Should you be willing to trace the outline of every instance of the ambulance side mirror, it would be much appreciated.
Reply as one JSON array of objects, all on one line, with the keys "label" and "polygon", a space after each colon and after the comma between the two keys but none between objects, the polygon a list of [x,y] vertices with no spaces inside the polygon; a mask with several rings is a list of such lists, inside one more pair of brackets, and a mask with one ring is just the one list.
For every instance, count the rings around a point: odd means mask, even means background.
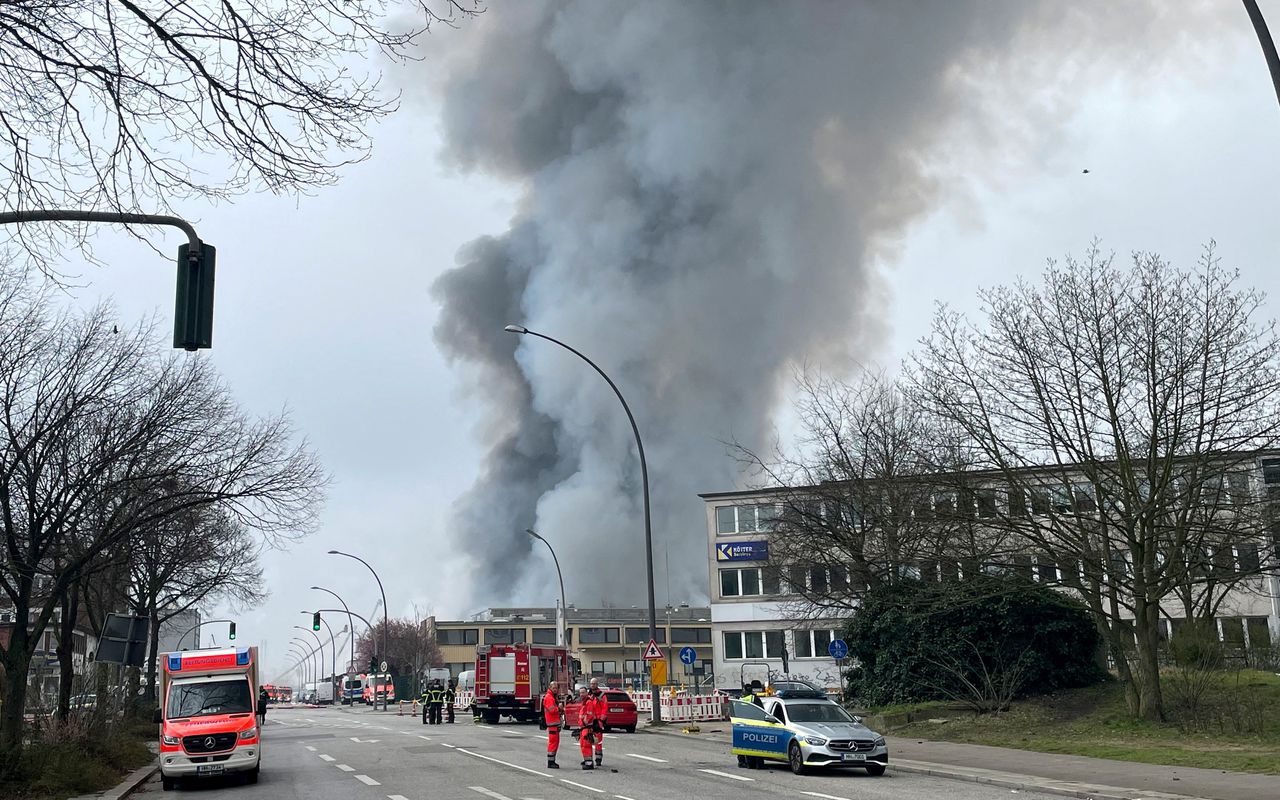
[{"label": "ambulance side mirror", "polygon": [[153,716],[153,722],[156,724],[163,724],[162,710],[158,707],[154,709]]}]

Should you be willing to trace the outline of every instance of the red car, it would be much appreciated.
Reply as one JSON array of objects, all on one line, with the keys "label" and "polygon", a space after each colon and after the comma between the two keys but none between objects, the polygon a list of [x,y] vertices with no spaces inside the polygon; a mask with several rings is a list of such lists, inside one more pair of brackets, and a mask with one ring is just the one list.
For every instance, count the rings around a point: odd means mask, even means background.
[{"label": "red car", "polygon": [[[608,706],[604,721],[606,731],[616,728],[622,729],[629,733],[635,733],[638,720],[638,715],[636,705],[627,693],[617,690],[603,690]],[[566,721],[569,727],[575,729],[579,727],[579,716],[580,704],[576,698],[565,706]]]}]

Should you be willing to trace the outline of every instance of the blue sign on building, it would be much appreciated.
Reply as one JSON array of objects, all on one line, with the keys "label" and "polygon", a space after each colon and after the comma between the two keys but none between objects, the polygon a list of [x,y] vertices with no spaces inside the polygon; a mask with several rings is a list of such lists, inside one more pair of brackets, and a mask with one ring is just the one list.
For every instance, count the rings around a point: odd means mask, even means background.
[{"label": "blue sign on building", "polygon": [[768,541],[747,541],[745,542],[721,543],[716,544],[716,560],[721,562],[730,561],[763,561],[768,559]]}]

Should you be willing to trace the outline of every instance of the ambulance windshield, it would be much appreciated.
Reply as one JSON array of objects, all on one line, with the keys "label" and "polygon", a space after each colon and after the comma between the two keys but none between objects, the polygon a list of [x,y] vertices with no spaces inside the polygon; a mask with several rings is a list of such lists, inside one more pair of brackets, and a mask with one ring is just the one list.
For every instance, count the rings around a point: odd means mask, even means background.
[{"label": "ambulance windshield", "polygon": [[253,712],[253,703],[248,680],[243,677],[214,681],[174,685],[170,690],[166,715],[168,719]]}]

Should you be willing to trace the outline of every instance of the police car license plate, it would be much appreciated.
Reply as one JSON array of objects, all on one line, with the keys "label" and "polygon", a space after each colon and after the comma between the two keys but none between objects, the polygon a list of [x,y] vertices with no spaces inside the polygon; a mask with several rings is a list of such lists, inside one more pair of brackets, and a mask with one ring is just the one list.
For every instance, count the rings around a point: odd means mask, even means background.
[{"label": "police car license plate", "polygon": [[201,765],[197,765],[197,775],[214,775],[223,774],[224,770],[224,765],[220,764],[205,764]]},{"label": "police car license plate", "polygon": [[842,755],[843,761],[850,762],[862,762],[866,760],[866,755],[859,753],[846,753]]},{"label": "police car license plate", "polygon": [[608,710],[612,713],[621,713],[625,710],[624,709],[620,707],[612,707]]}]

